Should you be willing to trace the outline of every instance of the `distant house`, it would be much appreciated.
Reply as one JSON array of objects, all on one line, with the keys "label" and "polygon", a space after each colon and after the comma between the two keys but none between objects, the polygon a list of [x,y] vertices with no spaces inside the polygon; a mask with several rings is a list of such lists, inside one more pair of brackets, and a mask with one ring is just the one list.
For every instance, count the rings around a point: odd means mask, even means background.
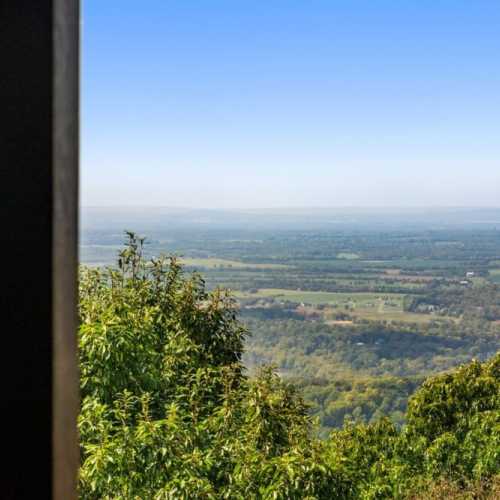
[{"label": "distant house", "polygon": [[466,273],[466,277],[469,278],[471,278],[475,276],[475,272],[470,271]]}]

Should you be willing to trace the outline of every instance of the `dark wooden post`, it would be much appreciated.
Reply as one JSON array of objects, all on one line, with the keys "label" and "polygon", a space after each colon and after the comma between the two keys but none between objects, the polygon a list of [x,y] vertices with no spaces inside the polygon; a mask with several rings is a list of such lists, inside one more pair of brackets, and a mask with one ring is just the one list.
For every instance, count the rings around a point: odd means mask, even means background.
[{"label": "dark wooden post", "polygon": [[0,0],[0,177],[2,253],[0,301],[1,367],[2,458],[3,462],[0,484],[0,498],[13,498],[70,500],[76,498],[76,477],[78,462],[76,419],[78,404],[76,345],[78,174],[78,99],[79,0]]}]

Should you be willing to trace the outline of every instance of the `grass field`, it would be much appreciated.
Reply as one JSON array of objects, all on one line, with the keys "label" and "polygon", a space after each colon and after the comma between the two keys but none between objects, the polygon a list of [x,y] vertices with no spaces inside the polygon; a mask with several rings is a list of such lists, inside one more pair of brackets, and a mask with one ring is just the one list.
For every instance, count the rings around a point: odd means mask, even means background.
[{"label": "grass field", "polygon": [[341,252],[336,255],[337,260],[338,259],[355,260],[360,258],[360,256],[358,254],[350,252]]},{"label": "grass field", "polygon": [[279,264],[263,264],[261,263],[257,264],[217,258],[189,258],[181,258],[180,261],[183,265],[190,267],[194,267],[208,269],[217,269],[215,268],[226,269],[230,268],[237,269],[285,269],[290,267],[290,266]]},{"label": "grass field", "polygon": [[236,298],[272,298],[279,300],[297,302],[313,306],[325,305],[327,307],[321,311],[328,324],[340,324],[334,317],[339,313],[347,313],[350,317],[371,320],[379,320],[418,323],[426,323],[433,320],[440,319],[445,320],[445,318],[429,314],[412,313],[404,311],[403,302],[405,295],[396,293],[352,293],[320,292],[278,289],[261,289],[254,293],[242,292],[235,292]]},{"label": "grass field", "polygon": [[259,297],[270,297],[297,302],[302,302],[305,304],[318,305],[322,304],[340,307],[346,306],[353,309],[360,308],[366,308],[380,310],[385,308],[398,310],[402,310],[404,294],[390,293],[355,293],[307,291],[280,289],[260,289],[255,293],[241,293],[237,294],[240,298]]},{"label": "grass field", "polygon": [[[395,279],[392,276],[388,277],[384,275],[369,277],[365,277],[361,275],[357,278],[347,278],[335,276],[334,280],[337,284],[355,287],[375,287],[379,286],[403,288],[409,291],[419,289],[425,286],[424,280],[421,282],[409,279],[410,280]],[[327,282],[332,279],[331,277],[325,280]]]},{"label": "grass field", "polygon": [[[217,258],[195,258],[183,257],[179,259],[183,265],[200,269],[208,269],[212,270],[217,269],[237,269],[241,270],[248,269],[276,270],[283,269],[290,269],[291,266],[281,264],[255,263],[249,263],[233,260]],[[93,267],[97,266],[114,265],[119,251],[124,248],[120,245],[85,245],[80,247],[81,259],[85,264]]]},{"label": "grass field", "polygon": [[275,299],[289,300],[293,302],[301,302],[305,304],[316,305],[324,304],[334,308],[339,308],[351,311],[360,310],[368,310],[381,313],[385,311],[402,311],[404,295],[397,293],[353,293],[331,292],[313,292],[297,290],[287,290],[279,288],[263,288],[254,293],[238,293],[237,296],[244,298],[271,297]]},{"label": "grass field", "polygon": [[483,277],[474,277],[476,278],[472,278],[471,281],[474,287],[479,287],[484,286],[488,284],[488,279]]},{"label": "grass field", "polygon": [[492,281],[496,283],[500,283],[500,269],[493,269],[489,271],[489,273],[491,281]]},{"label": "grass field", "polygon": [[385,308],[384,309],[377,311],[362,309],[356,310],[351,313],[352,316],[362,319],[376,321],[384,320],[385,321],[390,321],[408,323],[413,323],[424,324],[433,321],[440,320],[455,321],[455,319],[427,314],[407,312],[403,310],[389,310]]}]

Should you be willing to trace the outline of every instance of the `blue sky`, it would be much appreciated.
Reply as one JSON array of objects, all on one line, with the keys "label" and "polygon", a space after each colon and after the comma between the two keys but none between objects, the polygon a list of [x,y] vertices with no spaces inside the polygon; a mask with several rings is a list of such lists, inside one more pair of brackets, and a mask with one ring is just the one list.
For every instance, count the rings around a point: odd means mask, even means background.
[{"label": "blue sky", "polygon": [[169,206],[219,208],[322,207],[349,206],[500,206],[500,1],[468,0],[289,0],[285,1],[261,0],[83,0],[82,95],[82,154],[81,199],[83,205]]}]

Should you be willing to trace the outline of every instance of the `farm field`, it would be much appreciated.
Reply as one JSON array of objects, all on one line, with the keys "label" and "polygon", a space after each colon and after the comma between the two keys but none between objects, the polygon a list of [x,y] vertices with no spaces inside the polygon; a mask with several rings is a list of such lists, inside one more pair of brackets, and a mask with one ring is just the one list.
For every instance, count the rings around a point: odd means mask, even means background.
[{"label": "farm field", "polygon": [[494,269],[489,271],[489,276],[491,280],[492,281],[496,283],[500,283],[500,269]]},{"label": "farm field", "polygon": [[336,255],[337,260],[338,259],[355,260],[356,260],[360,258],[361,257],[357,254],[352,252],[341,252]]},{"label": "farm field", "polygon": [[378,307],[385,305],[398,308],[402,308],[402,301],[404,296],[401,294],[385,294],[363,293],[341,293],[335,292],[331,293],[281,289],[271,289],[260,289],[255,293],[241,293],[236,296],[249,297],[271,297],[316,305],[320,304],[337,305],[337,306],[350,305],[354,307]]},{"label": "farm field", "polygon": [[239,269],[286,269],[292,267],[284,264],[262,263],[247,263],[239,261],[216,258],[197,258],[181,257],[180,262],[186,266],[204,269],[212,269],[221,268],[232,269],[230,268]]},{"label": "farm field", "polygon": [[369,293],[312,292],[281,289],[262,289],[255,292],[235,292],[235,297],[243,299],[272,298],[279,301],[289,301],[311,306],[328,306],[320,310],[313,307],[308,311],[319,313],[330,324],[352,324],[351,320],[337,320],[333,319],[340,312],[347,311],[352,318],[380,321],[393,321],[398,322],[421,323],[438,320],[451,320],[451,318],[439,317],[433,314],[422,314],[412,313],[404,310],[405,294],[387,293],[383,294]]}]

